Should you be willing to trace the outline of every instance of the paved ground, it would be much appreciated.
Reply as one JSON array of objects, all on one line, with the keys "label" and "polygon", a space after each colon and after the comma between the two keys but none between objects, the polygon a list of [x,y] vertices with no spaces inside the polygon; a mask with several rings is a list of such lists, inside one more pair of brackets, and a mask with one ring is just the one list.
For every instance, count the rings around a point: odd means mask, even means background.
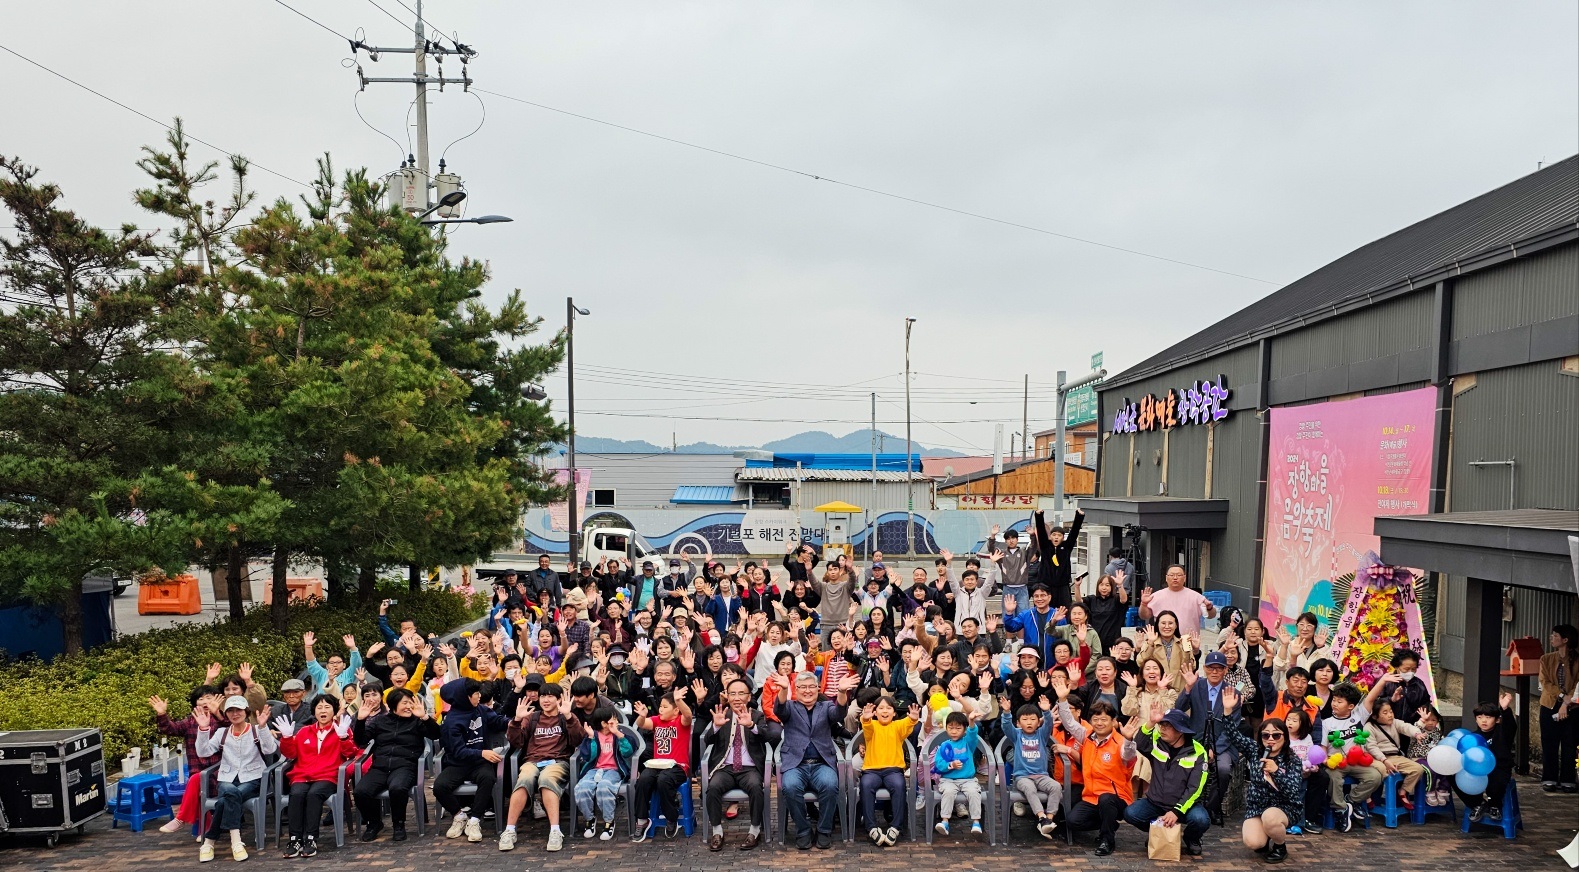
[{"label": "paved ground", "polygon": [[[551,856],[542,850],[547,828],[540,821],[524,828],[523,844],[511,853],[500,853],[491,839],[477,845],[449,841],[434,831],[396,846],[386,835],[367,845],[354,841],[337,851],[330,842],[315,860],[284,861],[272,839],[266,852],[254,851],[249,866],[309,868],[315,865],[420,872],[443,867],[473,870],[513,870],[564,866],[608,872],[667,870],[794,869],[844,869],[878,872],[935,868],[970,870],[1030,868],[1125,870],[1159,868],[1145,857],[1142,835],[1131,828],[1120,833],[1120,852],[1106,859],[1091,856],[1092,839],[1080,836],[1072,849],[1062,841],[1046,842],[1021,820],[1016,823],[1013,846],[990,848],[958,834],[930,845],[902,842],[896,848],[878,849],[865,842],[837,843],[831,852],[805,851],[766,845],[747,855],[728,845],[722,853],[709,853],[701,836],[637,845],[629,844],[622,821],[616,840],[608,843],[569,838],[564,852]],[[1405,822],[1397,830],[1386,830],[1377,817],[1369,831],[1292,838],[1288,868],[1320,867],[1337,872],[1458,868],[1471,864],[1480,872],[1566,868],[1553,852],[1572,838],[1579,823],[1579,796],[1543,794],[1533,782],[1520,781],[1526,828],[1515,841],[1505,841],[1498,831],[1482,827],[1469,836],[1439,817],[1418,828]],[[34,870],[101,870],[196,867],[196,848],[189,836],[114,830],[103,820],[90,825],[87,835],[65,837],[57,848],[47,850],[37,838],[0,837],[0,867]],[[1206,855],[1190,868],[1243,870],[1262,867],[1260,860],[1237,843],[1237,831],[1214,828],[1205,840]],[[231,868],[228,850],[221,850],[211,869]],[[732,826],[731,839],[740,840]]]}]

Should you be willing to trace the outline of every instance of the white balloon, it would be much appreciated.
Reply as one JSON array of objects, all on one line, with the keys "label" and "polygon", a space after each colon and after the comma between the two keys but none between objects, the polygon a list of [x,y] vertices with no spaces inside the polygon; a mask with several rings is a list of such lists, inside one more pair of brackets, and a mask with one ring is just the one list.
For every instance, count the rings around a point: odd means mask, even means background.
[{"label": "white balloon", "polygon": [[1444,745],[1438,745],[1427,754],[1427,765],[1432,772],[1446,776],[1456,775],[1463,767],[1463,754],[1455,748]]}]

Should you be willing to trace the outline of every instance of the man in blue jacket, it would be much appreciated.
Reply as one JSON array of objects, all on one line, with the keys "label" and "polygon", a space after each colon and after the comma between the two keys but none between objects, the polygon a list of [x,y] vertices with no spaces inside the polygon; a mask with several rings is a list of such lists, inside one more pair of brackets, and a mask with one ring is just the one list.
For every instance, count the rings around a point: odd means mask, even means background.
[{"label": "man in blue jacket", "polygon": [[[510,719],[481,704],[481,686],[474,678],[460,678],[443,685],[439,695],[448,706],[440,730],[440,740],[443,751],[443,768],[433,784],[435,798],[454,818],[446,836],[453,839],[465,834],[469,842],[482,841],[481,821],[491,808],[502,755],[488,746],[488,733],[501,733],[509,727]],[[470,808],[462,808],[467,798],[456,793],[462,784],[468,781],[476,785],[476,793],[470,800]]]},{"label": "man in blue jacket", "polygon": [[1035,584],[1031,591],[1032,609],[1022,614],[1015,609],[1015,599],[1009,598],[1004,601],[1005,614],[1003,620],[1003,627],[1008,632],[1024,631],[1023,642],[1039,654],[1040,662],[1048,664],[1053,663],[1052,648],[1058,637],[1054,630],[1061,617],[1052,606],[1052,594],[1045,585]]},{"label": "man in blue jacket", "polygon": [[1197,679],[1192,675],[1186,675],[1186,681],[1191,682],[1184,693],[1177,698],[1176,707],[1189,716],[1191,728],[1198,741],[1207,748],[1212,768],[1206,794],[1206,805],[1212,824],[1219,826],[1224,825],[1223,804],[1231,777],[1234,754],[1226,735],[1216,735],[1213,716],[1225,716],[1220,692],[1226,687],[1227,660],[1221,651],[1211,651],[1204,658],[1205,679]]},{"label": "man in blue jacket", "polygon": [[790,701],[788,685],[783,688],[775,706],[775,713],[783,726],[781,753],[781,801],[787,802],[796,830],[796,848],[808,850],[813,843],[813,831],[802,796],[809,791],[816,795],[819,812],[815,835],[817,847],[825,851],[832,846],[832,832],[839,800],[838,753],[833,740],[844,735],[843,711],[848,702],[848,691],[860,682],[858,676],[850,674],[840,686],[835,701],[821,696],[818,677],[813,672],[802,672],[795,677],[794,700]]}]

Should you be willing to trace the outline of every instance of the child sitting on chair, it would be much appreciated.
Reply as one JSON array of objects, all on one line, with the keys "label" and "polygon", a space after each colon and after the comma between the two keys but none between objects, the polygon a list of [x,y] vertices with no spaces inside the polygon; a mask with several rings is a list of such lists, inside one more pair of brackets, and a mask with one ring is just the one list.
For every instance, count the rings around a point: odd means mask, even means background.
[{"label": "child sitting on chair", "polygon": [[1470,819],[1475,824],[1487,819],[1493,822],[1501,821],[1501,804],[1511,778],[1514,761],[1513,747],[1517,732],[1517,718],[1511,710],[1513,695],[1509,690],[1499,690],[1497,703],[1482,702],[1473,709],[1474,728],[1470,733],[1482,739],[1495,758],[1495,768],[1487,777],[1487,786],[1481,794],[1469,795],[1455,784],[1454,790],[1471,810]]},{"label": "child sitting on chair", "polygon": [[939,790],[938,821],[934,829],[941,835],[949,834],[948,820],[953,815],[956,800],[962,793],[967,803],[971,820],[971,834],[978,837],[984,833],[981,822],[982,808],[982,797],[980,785],[977,781],[974,757],[978,739],[976,723],[983,712],[978,708],[969,713],[951,712],[947,717],[945,728],[947,736],[936,749],[932,769],[939,778]]}]

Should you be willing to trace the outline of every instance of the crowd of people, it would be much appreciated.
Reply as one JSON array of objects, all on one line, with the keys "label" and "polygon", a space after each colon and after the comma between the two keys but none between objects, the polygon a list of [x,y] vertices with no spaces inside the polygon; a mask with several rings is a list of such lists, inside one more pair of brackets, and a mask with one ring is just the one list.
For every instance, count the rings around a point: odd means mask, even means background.
[{"label": "crowd of people", "polygon": [[[831,847],[841,804],[840,761],[857,760],[855,830],[884,848],[901,840],[925,796],[936,796],[936,834],[982,838],[984,790],[1000,748],[1019,814],[1050,840],[1061,827],[1094,834],[1097,856],[1118,851],[1122,826],[1175,831],[1186,855],[1199,856],[1209,827],[1225,826],[1230,785],[1243,784],[1242,842],[1271,864],[1286,859],[1288,835],[1354,828],[1384,788],[1404,804],[1440,801],[1448,788],[1423,763],[1444,734],[1415,651],[1398,650],[1387,673],[1365,692],[1341,675],[1320,619],[1301,614],[1292,632],[1214,605],[1173,565],[1160,588],[1138,590],[1139,627],[1125,633],[1132,568],[1117,550],[1094,582],[1072,576],[1073,529],[1047,528],[1039,512],[1027,540],[994,527],[983,551],[960,560],[948,552],[903,580],[879,555],[864,567],[844,557],[825,565],[809,544],[793,543],[780,564],[669,559],[665,567],[612,560],[555,570],[545,554],[533,570],[495,579],[485,627],[446,642],[380,609],[378,642],[363,651],[351,635],[322,661],[312,632],[303,637],[306,668],[271,700],[244,662],[228,675],[217,662],[190,696],[191,715],[173,720],[163,699],[150,699],[162,732],[183,738],[193,785],[166,833],[200,825],[197,780],[212,765],[218,805],[202,829],[200,861],[228,834],[235,859],[247,858],[240,832],[245,802],[265,789],[270,758],[285,757],[289,826],[285,857],[315,856],[325,807],[344,772],[365,843],[382,837],[386,798],[392,841],[407,839],[407,804],[437,750],[432,796],[450,821],[445,837],[479,843],[491,818],[499,851],[516,848],[523,814],[547,821],[546,850],[562,851],[572,803],[586,840],[616,838],[616,806],[631,787],[634,842],[675,836],[691,781],[707,766],[701,814],[710,851],[726,847],[726,823],[744,815],[736,848],[751,851],[764,841],[768,762],[774,759],[790,822],[784,840],[803,850]],[[1550,729],[1549,790],[1572,790],[1579,635],[1565,625],[1552,633],[1558,656],[1542,666],[1542,724]],[[1484,791],[1462,797],[1477,819],[1494,819],[1511,771],[1515,718],[1505,694],[1473,708],[1473,726],[1497,761]],[[1203,639],[1203,621],[1213,617],[1221,629]],[[506,802],[493,807],[502,772]]]}]

